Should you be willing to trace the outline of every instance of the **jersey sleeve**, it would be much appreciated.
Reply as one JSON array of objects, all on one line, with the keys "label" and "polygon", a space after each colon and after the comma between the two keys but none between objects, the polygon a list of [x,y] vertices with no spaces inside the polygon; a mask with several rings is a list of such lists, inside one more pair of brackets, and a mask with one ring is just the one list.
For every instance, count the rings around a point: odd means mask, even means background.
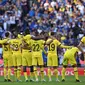
[{"label": "jersey sleeve", "polygon": [[62,45],[61,44],[57,39],[55,42],[57,45],[58,46]]},{"label": "jersey sleeve", "polygon": [[81,42],[85,44],[85,38],[84,36],[81,40]]},{"label": "jersey sleeve", "polygon": [[76,47],[76,51],[79,52],[81,51]]},{"label": "jersey sleeve", "polygon": [[5,44],[3,43],[7,42],[8,39],[2,39],[4,40],[0,40],[0,44]]},{"label": "jersey sleeve", "polygon": [[43,46],[45,43],[45,41],[43,39],[42,42]]},{"label": "jersey sleeve", "polygon": [[27,40],[31,39],[31,35],[27,35],[23,38],[26,40]]},{"label": "jersey sleeve", "polygon": [[48,39],[46,42],[46,44],[50,42],[52,39]]}]

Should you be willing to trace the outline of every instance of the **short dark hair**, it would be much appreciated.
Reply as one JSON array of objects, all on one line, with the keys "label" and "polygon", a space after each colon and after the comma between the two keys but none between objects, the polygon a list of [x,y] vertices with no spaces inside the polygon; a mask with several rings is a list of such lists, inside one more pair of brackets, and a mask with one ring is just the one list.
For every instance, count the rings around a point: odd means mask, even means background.
[{"label": "short dark hair", "polygon": [[35,34],[36,37],[37,35],[38,37],[39,33],[36,29]]},{"label": "short dark hair", "polygon": [[54,36],[55,34],[55,32],[51,32],[51,35]]},{"label": "short dark hair", "polygon": [[24,33],[25,35],[30,34],[30,30],[28,29],[26,29]]},{"label": "short dark hair", "polygon": [[8,32],[6,32],[5,35],[5,37],[9,37],[10,33]]}]

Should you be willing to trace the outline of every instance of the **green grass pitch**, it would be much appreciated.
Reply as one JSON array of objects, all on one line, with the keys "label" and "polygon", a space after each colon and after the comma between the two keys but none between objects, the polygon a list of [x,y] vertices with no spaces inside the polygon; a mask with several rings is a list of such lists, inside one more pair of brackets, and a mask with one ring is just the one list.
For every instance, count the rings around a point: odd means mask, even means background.
[{"label": "green grass pitch", "polygon": [[[12,82],[4,82],[4,78],[2,77],[0,77],[0,85],[85,85],[85,76],[79,76],[79,77],[81,81],[80,83],[76,82],[75,83],[75,79],[74,76],[66,76],[66,81],[64,82],[58,82],[55,81],[55,77],[52,77],[52,82],[49,82],[47,77],[45,77],[46,81],[47,82],[40,82],[42,81],[36,82],[26,82],[24,81],[24,77],[21,77],[22,81],[23,82],[14,82],[16,81]],[[61,77],[60,75],[59,80],[61,81]],[[11,78],[14,80],[14,77]]]}]

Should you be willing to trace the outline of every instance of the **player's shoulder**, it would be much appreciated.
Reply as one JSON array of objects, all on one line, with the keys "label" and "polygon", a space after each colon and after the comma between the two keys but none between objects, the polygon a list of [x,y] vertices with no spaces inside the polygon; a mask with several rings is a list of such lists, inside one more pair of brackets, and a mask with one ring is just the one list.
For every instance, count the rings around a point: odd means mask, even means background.
[{"label": "player's shoulder", "polygon": [[24,38],[30,38],[32,36],[29,34],[27,35],[25,35]]},{"label": "player's shoulder", "polygon": [[15,39],[11,39],[11,42],[18,42],[19,41],[16,37]]},{"label": "player's shoulder", "polygon": [[53,42],[56,43],[60,43],[60,41],[56,39],[54,39]]},{"label": "player's shoulder", "polygon": [[84,43],[85,43],[85,37],[84,35],[81,39],[81,42]]},{"label": "player's shoulder", "polygon": [[81,39],[81,40],[85,40],[85,36],[84,35]]},{"label": "player's shoulder", "polygon": [[85,38],[85,36],[81,37],[84,38]]},{"label": "player's shoulder", "polygon": [[48,42],[53,39],[49,38],[48,38],[46,42]]},{"label": "player's shoulder", "polygon": [[72,49],[77,50],[79,50],[79,48],[74,46],[73,48],[72,46]]},{"label": "player's shoulder", "polygon": [[43,42],[46,41],[42,39],[39,41]]},{"label": "player's shoulder", "polygon": [[40,41],[43,45],[45,42],[45,40],[41,39]]}]

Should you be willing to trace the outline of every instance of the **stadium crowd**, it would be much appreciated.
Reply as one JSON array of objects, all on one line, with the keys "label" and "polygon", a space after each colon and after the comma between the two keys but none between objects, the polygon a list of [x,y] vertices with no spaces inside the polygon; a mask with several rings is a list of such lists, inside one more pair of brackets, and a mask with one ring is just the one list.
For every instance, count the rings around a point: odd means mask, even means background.
[{"label": "stadium crowd", "polygon": [[[40,68],[41,81],[45,81],[44,76],[44,65],[46,65],[47,66],[48,74],[49,81],[52,81],[51,74],[52,68],[55,75],[57,83],[58,82],[60,82],[58,78],[58,69],[57,69],[60,63],[62,66],[62,73],[61,71],[62,78],[62,82],[65,82],[65,73],[70,61],[70,65],[72,66],[74,70],[74,74],[76,81],[77,82],[81,82],[78,76],[78,68],[76,67],[80,66],[80,57],[84,62],[85,59],[82,59],[83,58],[85,57],[84,55],[85,53],[83,48],[82,48],[85,44],[85,18],[85,0],[0,0],[0,45],[2,49],[3,53],[1,56],[3,56],[3,60],[4,66],[3,70],[4,72],[4,81],[7,82],[12,82],[11,77],[10,79],[11,68],[15,69],[14,70],[14,76],[17,82],[22,82],[21,78],[20,80],[21,74],[21,67],[23,70],[24,75],[25,79],[25,82],[28,82],[27,68],[29,67],[30,69],[30,81],[34,81],[38,82],[38,69],[36,68]],[[35,77],[35,81],[33,77],[33,75]],[[85,73],[85,68],[84,71]]]},{"label": "stadium crowd", "polygon": [[[5,31],[9,31],[13,33],[13,32],[17,31],[18,33],[23,32],[27,29],[30,29],[31,34],[34,30],[38,30],[39,33],[44,32],[42,31],[49,32],[54,32],[58,35],[62,36],[61,39],[62,43],[64,43],[66,45],[72,45],[79,41],[81,38],[85,33],[85,0],[0,0],[0,38],[3,38]],[[62,54],[59,54],[59,55],[61,59],[60,61],[62,62]]]}]

